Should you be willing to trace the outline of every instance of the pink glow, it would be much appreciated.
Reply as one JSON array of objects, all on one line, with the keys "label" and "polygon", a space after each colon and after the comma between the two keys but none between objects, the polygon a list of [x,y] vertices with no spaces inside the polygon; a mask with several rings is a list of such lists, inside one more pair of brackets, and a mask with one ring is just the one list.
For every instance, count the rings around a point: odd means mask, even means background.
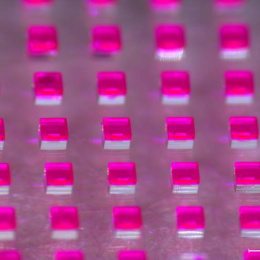
[{"label": "pink glow", "polygon": [[120,251],[118,254],[118,260],[144,260],[148,259],[146,257],[146,253],[143,251]]},{"label": "pink glow", "polygon": [[259,260],[260,258],[260,250],[256,250],[248,249],[248,250],[244,252],[244,260]]},{"label": "pink glow", "polygon": [[0,119],[0,141],[5,141],[5,130],[4,121],[1,117]]},{"label": "pink glow", "polygon": [[239,185],[260,185],[260,162],[235,162],[235,173],[236,183]]},{"label": "pink glow", "polygon": [[23,1],[27,4],[38,5],[43,5],[53,3],[54,0],[25,0]]},{"label": "pink glow", "polygon": [[21,260],[21,257],[19,252],[14,250],[9,250],[11,251],[0,251],[0,259],[3,260]]},{"label": "pink glow", "polygon": [[82,252],[80,251],[60,251],[55,254],[55,260],[84,260],[84,256]]},{"label": "pink glow", "polygon": [[241,206],[239,210],[240,219],[240,223],[241,229],[247,229],[260,230],[260,207],[256,206]]},{"label": "pink glow", "polygon": [[157,6],[162,6],[167,7],[176,6],[180,4],[181,0],[151,0],[152,3]]},{"label": "pink glow", "polygon": [[225,6],[229,7],[229,6],[231,7],[240,5],[244,3],[246,1],[244,0],[215,0],[218,5]]},{"label": "pink glow", "polygon": [[89,0],[90,2],[95,4],[102,5],[107,5],[116,4],[117,2],[117,0]]},{"label": "pink glow", "polygon": [[15,209],[11,207],[0,207],[0,231],[12,231],[16,229],[16,218]]},{"label": "pink glow", "polygon": [[11,177],[9,165],[8,163],[0,163],[0,186],[9,186],[11,183]]}]

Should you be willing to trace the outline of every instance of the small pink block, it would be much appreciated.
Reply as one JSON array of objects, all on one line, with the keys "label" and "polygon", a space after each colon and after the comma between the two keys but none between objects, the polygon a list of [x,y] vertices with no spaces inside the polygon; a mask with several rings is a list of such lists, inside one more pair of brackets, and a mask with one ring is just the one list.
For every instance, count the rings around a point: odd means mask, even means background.
[{"label": "small pink block", "polygon": [[252,103],[254,92],[254,80],[253,73],[249,71],[227,71],[225,74],[225,80],[226,98],[226,102],[229,104],[248,104]]},{"label": "small pink block", "polygon": [[179,7],[181,0],[151,0],[152,4],[157,7],[171,8],[175,8]]},{"label": "small pink block", "polygon": [[199,238],[203,237],[204,233],[205,223],[204,211],[203,207],[197,206],[195,206],[187,207],[180,206],[176,208],[177,223],[178,233],[180,237],[195,238]]},{"label": "small pink block", "polygon": [[195,137],[195,134],[194,121],[192,117],[168,117],[166,120],[166,127],[168,140],[168,144],[167,145],[168,149],[192,149]]},{"label": "small pink block", "polygon": [[68,127],[66,118],[41,118],[40,120],[39,131],[40,145],[42,150],[65,150],[67,146],[68,136]]},{"label": "small pink block", "polygon": [[120,28],[117,26],[94,26],[92,30],[92,38],[93,42],[92,43],[92,47],[93,51],[97,54],[104,55],[108,55],[118,53],[121,49],[121,35]]},{"label": "small pink block", "polygon": [[146,257],[146,253],[143,251],[120,251],[118,254],[118,260],[144,260],[148,259]]},{"label": "small pink block", "polygon": [[121,72],[99,72],[97,78],[97,82],[98,92],[99,96],[98,103],[104,105],[120,105],[125,103],[125,98],[127,90],[126,80],[125,73]]},{"label": "small pink block", "polygon": [[11,179],[10,168],[8,163],[0,163],[0,195],[4,195],[9,193],[10,183],[11,185]]},{"label": "small pink block", "polygon": [[51,207],[50,212],[51,217],[52,237],[54,239],[78,239],[79,221],[78,211],[77,207]]},{"label": "small pink block", "polygon": [[231,138],[231,148],[255,148],[257,147],[258,137],[258,121],[256,117],[231,117],[229,122],[230,126]]},{"label": "small pink block", "polygon": [[45,5],[53,3],[53,0],[25,0],[23,1],[27,4],[36,5]]},{"label": "small pink block", "polygon": [[84,254],[80,251],[60,251],[55,254],[55,260],[84,260]]},{"label": "small pink block", "polygon": [[15,238],[16,222],[15,209],[11,207],[0,207],[0,240],[12,240]]},{"label": "small pink block", "polygon": [[21,257],[19,252],[14,250],[9,250],[11,251],[0,251],[0,260],[21,260]]},{"label": "small pink block", "polygon": [[199,166],[197,162],[173,162],[171,167],[172,181],[172,189],[173,193],[197,193],[200,180]]},{"label": "small pink block", "polygon": [[131,194],[135,193],[135,191],[137,180],[136,170],[135,163],[131,162],[117,162],[119,163],[110,162],[108,165],[108,174],[109,190],[111,194]]},{"label": "small pink block", "polygon": [[53,26],[34,26],[29,28],[28,33],[28,51],[29,55],[34,56],[35,56],[56,55],[58,50],[58,44],[56,28]]},{"label": "small pink block", "polygon": [[132,239],[139,238],[141,234],[142,220],[141,208],[133,206],[134,207],[114,207],[113,212],[113,217],[114,227],[116,231],[116,237],[119,238],[123,238]]},{"label": "small pink block", "polygon": [[45,172],[46,192],[48,194],[71,194],[74,182],[73,169],[73,167],[71,163],[46,163],[45,166]]},{"label": "small pink block", "polygon": [[38,72],[34,74],[34,84],[35,100],[35,104],[38,105],[57,105],[61,104],[63,93],[63,86],[62,77],[61,73],[57,72]]},{"label": "small pink block", "polygon": [[244,260],[260,260],[260,250],[256,250],[248,249],[248,250],[244,252]]},{"label": "small pink block", "polygon": [[188,104],[189,102],[190,90],[190,81],[189,74],[188,72],[180,71],[166,71],[161,73],[162,90],[162,103],[167,105],[172,104]]},{"label": "small pink block", "polygon": [[260,207],[256,206],[241,206],[239,210],[240,219],[241,235],[243,237],[260,237]]},{"label": "small pink block", "polygon": [[232,59],[245,58],[248,56],[250,44],[249,34],[249,30],[247,26],[245,25],[225,25],[220,28],[220,37],[221,57],[223,58]]},{"label": "small pink block", "polygon": [[0,150],[3,150],[4,146],[5,138],[5,130],[4,121],[1,117],[0,119]]},{"label": "small pink block", "polygon": [[104,142],[104,149],[129,149],[130,147],[130,143],[132,136],[130,119],[128,118],[103,118],[103,122],[102,124],[103,128]]},{"label": "small pink block", "polygon": [[185,41],[185,36],[184,29],[182,26],[176,25],[161,25],[156,28],[156,40],[157,50],[156,55],[158,59],[163,60],[179,60],[183,57],[186,44]]},{"label": "small pink block", "polygon": [[117,3],[117,0],[89,0],[91,3],[99,5],[112,5]]}]

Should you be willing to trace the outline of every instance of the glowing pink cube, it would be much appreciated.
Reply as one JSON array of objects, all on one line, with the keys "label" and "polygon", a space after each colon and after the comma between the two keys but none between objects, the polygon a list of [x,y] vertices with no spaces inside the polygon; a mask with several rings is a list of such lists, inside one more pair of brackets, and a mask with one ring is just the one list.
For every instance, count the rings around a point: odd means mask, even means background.
[{"label": "glowing pink cube", "polygon": [[203,207],[197,206],[183,207],[185,206],[180,206],[176,208],[176,212],[177,222],[178,233],[180,237],[196,238],[200,238],[203,237],[204,233],[205,223],[204,211]]},{"label": "glowing pink cube", "polygon": [[1,117],[0,119],[0,150],[3,150],[4,146],[5,136],[5,130],[4,121]]},{"label": "glowing pink cube", "polygon": [[125,98],[127,90],[126,80],[125,73],[121,72],[99,72],[97,78],[98,83],[97,81],[98,92],[99,96],[98,103],[104,105],[120,105],[125,103]]},{"label": "glowing pink cube", "polygon": [[52,0],[25,0],[23,1],[27,4],[38,5],[43,5],[50,4],[54,1]]},{"label": "glowing pink cube", "polygon": [[171,167],[172,191],[175,193],[197,193],[200,180],[199,166],[197,162],[173,162]]},{"label": "glowing pink cube", "polygon": [[144,260],[148,259],[146,257],[146,253],[143,251],[120,251],[118,254],[118,260]]},{"label": "glowing pink cube", "polygon": [[216,0],[217,5],[220,7],[234,7],[242,5],[244,2],[244,0]]},{"label": "glowing pink cube", "polygon": [[105,26],[95,26],[92,30],[92,48],[93,50],[96,54],[107,55],[118,53],[121,49],[121,35],[120,28],[117,26],[107,26],[103,25]]},{"label": "glowing pink cube", "polygon": [[50,212],[51,218],[52,238],[55,239],[78,239],[79,221],[78,211],[77,207],[51,207]]},{"label": "glowing pink cube", "polygon": [[135,163],[131,162],[117,162],[119,163],[110,162],[108,165],[108,174],[109,190],[111,194],[131,194],[135,193],[135,191],[137,180],[136,170]]},{"label": "glowing pink cube", "polygon": [[0,251],[0,259],[3,260],[21,260],[21,257],[19,252],[14,250],[9,250],[11,251]]},{"label": "glowing pink cube", "polygon": [[188,72],[180,71],[164,71],[166,72],[162,72],[161,76],[162,88],[162,103],[165,104],[185,104],[189,103],[190,89],[190,81],[189,74]]},{"label": "glowing pink cube", "polygon": [[241,206],[239,210],[240,225],[241,229],[241,236],[244,237],[260,237],[260,207],[256,206]]},{"label": "glowing pink cube", "polygon": [[34,74],[34,84],[35,100],[35,104],[38,105],[57,105],[61,104],[63,93],[63,86],[62,77],[61,73],[57,72],[38,72]]},{"label": "glowing pink cube", "polygon": [[141,208],[139,207],[134,206],[130,207],[114,207],[113,212],[113,217],[114,227],[116,231],[116,237],[119,238],[125,238],[130,239],[139,238],[141,234],[142,223],[142,219]]},{"label": "glowing pink cube", "polygon": [[60,251],[55,254],[55,260],[84,260],[84,256],[82,252],[80,251]]},{"label": "glowing pink cube", "polygon": [[16,222],[16,218],[15,209],[11,207],[0,207],[0,240],[12,240],[15,238]]},{"label": "glowing pink cube", "polygon": [[130,119],[128,118],[103,118],[103,122],[102,124],[103,128],[104,142],[104,149],[129,149],[130,147],[130,143],[132,136]]},{"label": "glowing pink cube", "polygon": [[11,179],[10,168],[8,163],[0,163],[0,195],[4,195],[9,193],[10,183],[11,185]]},{"label": "glowing pink cube", "polygon": [[168,144],[167,145],[168,149],[192,149],[195,137],[195,134],[194,121],[192,117],[168,117],[166,120],[166,127],[168,140]]},{"label": "glowing pink cube", "polygon": [[257,147],[258,137],[258,121],[256,117],[231,117],[229,122],[230,126],[231,138],[231,148],[246,148],[250,149],[255,148]]},{"label": "glowing pink cube", "polygon": [[245,25],[225,25],[220,28],[220,37],[221,57],[224,58],[231,59],[242,58],[246,58],[248,55],[250,44],[249,34],[249,30],[247,26]]},{"label": "glowing pink cube", "polygon": [[183,57],[186,44],[185,41],[185,36],[184,29],[182,26],[176,25],[161,25],[156,28],[156,41],[157,49],[156,56],[161,60],[179,60]]},{"label": "glowing pink cube", "polygon": [[251,103],[253,99],[254,89],[254,84],[253,73],[249,71],[227,71],[225,74],[225,80],[226,98],[226,102],[230,104],[249,104]]},{"label": "glowing pink cube", "polygon": [[163,7],[167,8],[174,7],[178,7],[180,4],[181,0],[151,0],[152,3],[157,7]]},{"label": "glowing pink cube", "polygon": [[118,1],[116,0],[88,0],[94,4],[101,5],[109,5],[114,4]]},{"label": "glowing pink cube", "polygon": [[67,119],[65,118],[41,118],[40,121],[39,130],[40,146],[42,150],[62,150],[66,149],[67,145],[68,137],[68,130]]},{"label": "glowing pink cube", "polygon": [[248,250],[244,252],[244,260],[260,260],[260,250],[256,250],[248,249]]},{"label": "glowing pink cube", "polygon": [[29,55],[34,56],[56,55],[58,50],[58,44],[56,28],[52,26],[34,26],[29,28],[28,33],[28,51]]},{"label": "glowing pink cube", "polygon": [[71,194],[74,182],[73,167],[71,163],[46,163],[45,166],[45,172],[46,192],[48,194]]}]

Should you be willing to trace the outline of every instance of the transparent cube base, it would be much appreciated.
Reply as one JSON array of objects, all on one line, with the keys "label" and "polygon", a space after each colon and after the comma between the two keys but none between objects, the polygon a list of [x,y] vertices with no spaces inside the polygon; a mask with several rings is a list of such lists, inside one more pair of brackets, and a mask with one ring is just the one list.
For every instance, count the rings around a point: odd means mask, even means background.
[{"label": "transparent cube base", "polygon": [[202,238],[204,235],[204,230],[179,230],[178,232],[178,236],[182,238],[189,238],[193,239]]},{"label": "transparent cube base", "polygon": [[168,140],[167,148],[170,149],[191,149],[193,148],[194,140],[180,141],[178,141]]},{"label": "transparent cube base", "polygon": [[40,141],[40,149],[43,150],[66,150],[67,146],[67,141]]},{"label": "transparent cube base", "polygon": [[78,237],[78,230],[63,230],[65,231],[61,230],[57,231],[58,230],[54,230],[51,235],[52,239],[66,239],[64,240],[77,239]]},{"label": "transparent cube base", "polygon": [[104,149],[116,149],[114,150],[118,149],[119,150],[130,149],[130,140],[124,141],[109,141],[105,140],[104,143]]},{"label": "transparent cube base", "polygon": [[71,185],[57,186],[53,185],[51,186],[46,186],[46,194],[59,195],[65,195],[72,194],[73,186]]},{"label": "transparent cube base", "polygon": [[227,95],[226,102],[228,104],[251,104],[253,101],[253,95],[229,95],[228,97]]},{"label": "transparent cube base", "polygon": [[242,141],[236,140],[232,140],[231,143],[231,148],[234,149],[252,149],[257,148],[258,140],[250,140]]},{"label": "transparent cube base", "polygon": [[110,185],[109,188],[109,193],[112,194],[133,194],[135,193],[136,185]]},{"label": "transparent cube base", "polygon": [[198,192],[198,187],[200,186],[196,185],[173,185],[172,188],[172,192],[175,193],[181,193],[190,194],[194,194]]},{"label": "transparent cube base", "polygon": [[248,57],[249,55],[249,50],[247,49],[241,49],[237,50],[225,49],[226,50],[222,50],[220,54],[221,58],[226,59],[243,59]]},{"label": "transparent cube base", "polygon": [[166,105],[185,105],[189,103],[189,95],[173,96],[175,97],[168,95],[163,95],[162,98],[162,103]]},{"label": "transparent cube base", "polygon": [[105,95],[100,95],[98,99],[98,104],[103,105],[121,105],[125,104],[125,95],[120,95],[113,97]]},{"label": "transparent cube base", "polygon": [[129,231],[121,230],[117,230],[115,234],[116,238],[131,239],[135,239],[140,238],[141,234],[141,231],[139,230],[133,230]]}]

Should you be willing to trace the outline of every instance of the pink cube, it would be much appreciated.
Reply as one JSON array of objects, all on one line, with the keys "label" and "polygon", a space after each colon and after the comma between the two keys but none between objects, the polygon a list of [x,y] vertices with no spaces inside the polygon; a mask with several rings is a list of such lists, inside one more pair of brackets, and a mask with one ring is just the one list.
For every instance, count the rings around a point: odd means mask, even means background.
[{"label": "pink cube", "polygon": [[258,121],[256,117],[231,117],[229,122],[230,126],[231,138],[231,148],[239,149],[241,148],[245,148],[252,149],[257,147],[258,139]]},{"label": "pink cube", "polygon": [[42,118],[40,119],[39,130],[40,146],[42,150],[65,150],[67,146],[68,136],[68,130],[67,119],[65,118]]},{"label": "pink cube", "polygon": [[12,207],[0,207],[0,240],[12,240],[15,238],[16,222],[15,209]]},{"label": "pink cube", "polygon": [[57,72],[38,72],[34,74],[34,84],[35,100],[35,104],[38,105],[57,105],[61,104],[63,93],[63,86],[62,77],[61,73]]},{"label": "pink cube", "polygon": [[74,182],[73,167],[71,163],[46,163],[45,166],[45,173],[46,193],[49,194],[59,194],[57,195],[66,194],[71,194]]},{"label": "pink cube", "polygon": [[254,80],[253,73],[249,71],[227,71],[225,74],[225,82],[226,98],[226,102],[229,104],[248,104],[252,103],[253,99],[254,91]]},{"label": "pink cube", "polygon": [[1,117],[0,119],[0,150],[3,150],[4,146],[5,138],[5,130],[4,121]]},{"label": "pink cube", "polygon": [[0,251],[0,259],[3,260],[21,260],[21,257],[19,252],[14,250],[10,250],[6,251]]},{"label": "pink cube", "polygon": [[0,163],[0,195],[5,195],[9,193],[9,189],[11,184],[11,179],[10,168],[8,163]]},{"label": "pink cube", "polygon": [[39,6],[46,5],[53,3],[53,0],[24,0],[24,1],[26,4],[35,5]]},{"label": "pink cube", "polygon": [[197,162],[173,162],[171,167],[171,171],[172,189],[173,193],[197,193],[200,180],[199,166]]},{"label": "pink cube", "polygon": [[89,0],[91,3],[104,6],[105,5],[112,5],[117,3],[117,0]]},{"label": "pink cube", "polygon": [[56,28],[53,26],[33,26],[29,28],[28,33],[28,51],[29,55],[34,56],[56,55],[58,50],[58,44]]},{"label": "pink cube", "polygon": [[55,260],[84,260],[84,254],[80,251],[58,251],[55,255]]},{"label": "pink cube", "polygon": [[142,223],[142,219],[141,208],[139,207],[134,206],[130,207],[114,207],[113,212],[113,217],[114,227],[116,231],[116,236],[117,238],[121,238],[132,239],[139,238],[141,234]]},{"label": "pink cube", "polygon": [[250,46],[249,31],[248,27],[245,25],[241,25],[235,24],[237,25],[223,25],[220,29],[220,40],[221,56],[222,58],[233,59],[237,59],[246,58],[248,55]]},{"label": "pink cube", "polygon": [[190,82],[189,73],[184,71],[164,71],[166,72],[162,72],[161,76],[162,88],[161,86],[162,94],[162,103],[165,104],[170,105],[187,104],[189,103],[190,91]]},{"label": "pink cube", "polygon": [[120,251],[118,254],[118,260],[144,260],[148,259],[146,257],[146,253],[143,251]]},{"label": "pink cube", "polygon": [[241,206],[239,210],[239,214],[241,231],[241,236],[244,237],[250,237],[259,238],[260,236],[260,207],[258,206]]},{"label": "pink cube", "polygon": [[235,162],[234,172],[235,176],[235,188],[236,192],[247,193],[260,193],[260,162]]},{"label": "pink cube", "polygon": [[184,29],[182,26],[176,25],[161,25],[156,28],[156,42],[157,48],[156,57],[161,60],[180,60],[184,55],[184,51],[186,46]]},{"label": "pink cube", "polygon": [[52,237],[54,239],[78,239],[79,221],[78,211],[77,207],[51,207],[50,212],[51,219]]},{"label": "pink cube", "polygon": [[92,30],[92,48],[94,52],[94,53],[102,55],[109,55],[117,53],[121,50],[121,35],[120,28],[117,26],[107,26],[103,25],[105,26],[95,26]]},{"label": "pink cube", "polygon": [[203,207],[198,206],[194,206],[186,207],[180,206],[176,208],[176,211],[178,234],[180,237],[195,238],[199,238],[203,237],[204,233],[205,223],[204,211]]},{"label": "pink cube", "polygon": [[151,0],[152,4],[156,7],[161,8],[178,8],[181,2],[181,0]]},{"label": "pink cube", "polygon": [[256,250],[248,249],[248,250],[244,252],[244,260],[260,260],[260,250]]},{"label": "pink cube", "polygon": [[111,161],[108,165],[108,174],[109,190],[111,194],[131,194],[135,193],[135,190],[137,181],[136,168],[135,163],[131,162],[119,162],[115,163]]},{"label": "pink cube", "polygon": [[195,137],[195,134],[194,121],[192,117],[168,117],[166,120],[166,127],[168,140],[168,144],[167,145],[168,149],[192,149]]},{"label": "pink cube", "polygon": [[125,103],[125,98],[127,90],[126,80],[125,73],[121,72],[99,72],[97,78],[97,85],[99,97],[98,99],[98,103],[102,105],[121,105]]},{"label": "pink cube", "polygon": [[130,147],[130,143],[132,136],[130,119],[128,118],[103,118],[103,123],[102,123],[104,139],[104,149],[129,149]]}]

